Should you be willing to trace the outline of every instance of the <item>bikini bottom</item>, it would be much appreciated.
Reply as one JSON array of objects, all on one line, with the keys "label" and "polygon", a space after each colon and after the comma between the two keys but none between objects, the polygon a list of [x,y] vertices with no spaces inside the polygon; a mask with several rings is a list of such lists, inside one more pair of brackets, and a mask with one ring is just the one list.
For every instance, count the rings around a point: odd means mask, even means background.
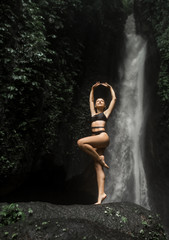
[{"label": "bikini bottom", "polygon": [[105,132],[105,130],[101,130],[101,131],[92,132],[92,135],[98,135],[103,132]]}]

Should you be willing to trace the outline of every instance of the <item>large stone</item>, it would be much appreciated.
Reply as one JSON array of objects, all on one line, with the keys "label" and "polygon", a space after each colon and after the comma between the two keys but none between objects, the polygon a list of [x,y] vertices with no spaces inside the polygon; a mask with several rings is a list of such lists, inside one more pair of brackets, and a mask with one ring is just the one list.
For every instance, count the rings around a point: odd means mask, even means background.
[{"label": "large stone", "polygon": [[[125,202],[123,203],[113,203],[98,205],[57,205],[41,202],[32,202],[28,203],[19,203],[19,208],[22,209],[26,216],[25,220],[21,220],[16,223],[1,227],[0,235],[0,239],[13,239],[15,238],[19,240],[40,240],[68,239],[72,240],[87,239],[111,240],[148,239],[146,240],[155,239],[159,239],[161,240],[166,239],[159,217],[152,212],[135,204]],[[5,205],[1,203],[0,206]],[[32,213],[30,216],[30,209]]]}]

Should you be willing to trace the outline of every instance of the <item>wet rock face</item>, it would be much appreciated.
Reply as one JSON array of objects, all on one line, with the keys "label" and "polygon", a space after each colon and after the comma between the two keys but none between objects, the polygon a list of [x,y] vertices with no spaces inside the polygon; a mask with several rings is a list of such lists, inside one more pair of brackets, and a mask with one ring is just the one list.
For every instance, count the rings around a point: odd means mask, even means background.
[{"label": "wet rock face", "polygon": [[161,240],[166,238],[158,216],[152,212],[145,209],[135,204],[129,203],[114,203],[98,205],[57,205],[40,202],[31,202],[29,203],[18,203],[19,207],[25,214],[25,219],[9,225],[1,227],[0,235],[0,239],[11,239],[15,238],[21,240],[37,240],[44,239],[42,240],[57,239],[92,239],[90,240],[97,239],[125,240],[134,239],[155,239],[152,237],[157,237]]}]

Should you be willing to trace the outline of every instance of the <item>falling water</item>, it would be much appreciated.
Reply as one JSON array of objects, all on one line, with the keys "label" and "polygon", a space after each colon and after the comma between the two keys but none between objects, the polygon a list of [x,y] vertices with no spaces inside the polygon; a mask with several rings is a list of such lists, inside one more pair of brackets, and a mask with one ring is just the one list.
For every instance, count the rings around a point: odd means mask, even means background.
[{"label": "falling water", "polygon": [[136,34],[135,29],[135,22],[132,14],[127,20],[125,28],[126,40],[126,49],[123,63],[120,69],[121,81],[120,95],[118,101],[120,102],[119,107],[115,109],[109,121],[108,130],[111,140],[111,142],[107,151],[106,156],[110,168],[106,173],[106,192],[108,193],[107,202],[116,201],[127,201],[134,202],[147,208],[149,208],[147,189],[146,178],[143,165],[144,151],[143,147],[144,127],[144,119],[143,98],[144,76],[144,66],[146,51],[146,43],[142,37]]}]

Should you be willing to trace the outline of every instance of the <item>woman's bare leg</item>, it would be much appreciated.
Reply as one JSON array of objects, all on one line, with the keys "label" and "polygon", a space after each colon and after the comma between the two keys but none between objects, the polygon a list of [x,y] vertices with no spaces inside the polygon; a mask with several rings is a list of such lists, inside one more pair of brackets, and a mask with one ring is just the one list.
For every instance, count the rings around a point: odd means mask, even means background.
[{"label": "woman's bare leg", "polygon": [[[101,204],[101,203],[107,196],[104,191],[105,178],[105,174],[102,167],[99,163],[100,162],[95,162],[95,167],[97,179],[98,189],[98,199],[96,203],[94,204]],[[97,151],[100,156],[103,156],[104,150],[105,149],[98,149]]]},{"label": "woman's bare leg", "polygon": [[105,133],[103,133],[96,136],[91,136],[80,139],[77,142],[78,146],[84,151],[90,155],[103,166],[107,168],[109,168],[107,164],[106,164],[104,160],[104,156],[103,155],[99,155],[95,149],[96,148],[104,148],[108,146],[109,142],[109,138],[107,134]]}]

